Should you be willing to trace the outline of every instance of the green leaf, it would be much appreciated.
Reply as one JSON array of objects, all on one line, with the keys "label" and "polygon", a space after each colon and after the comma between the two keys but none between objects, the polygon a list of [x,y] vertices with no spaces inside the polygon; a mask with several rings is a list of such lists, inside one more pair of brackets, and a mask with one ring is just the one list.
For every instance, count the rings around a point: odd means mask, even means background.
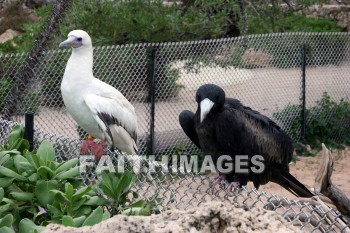
[{"label": "green leaf", "polygon": [[51,143],[46,140],[44,140],[40,145],[37,151],[36,155],[46,163],[48,161],[52,161],[52,163],[55,159],[55,151]]},{"label": "green leaf", "polygon": [[122,195],[128,192],[134,183],[136,179],[136,177],[130,173],[124,173],[117,183],[113,182],[114,186],[114,193],[117,194],[118,194],[118,198]]},{"label": "green leaf", "polygon": [[147,216],[151,214],[151,209],[150,205],[147,205],[147,203],[145,200],[141,200],[131,205],[121,213],[128,215],[132,215]]},{"label": "green leaf", "polygon": [[89,198],[85,203],[85,205],[90,205],[94,206],[99,205],[101,206],[107,204],[108,202],[107,200],[103,199],[98,196],[93,196]]},{"label": "green leaf", "polygon": [[72,217],[67,215],[64,215],[62,218],[62,225],[66,226],[70,226],[74,227],[74,221]]},{"label": "green leaf", "polygon": [[28,177],[28,180],[31,182],[36,182],[38,178],[38,174],[36,173],[34,173]]},{"label": "green leaf", "polygon": [[71,200],[74,192],[73,187],[70,183],[66,183],[65,186],[65,193],[68,199]]},{"label": "green leaf", "polygon": [[65,200],[66,201],[71,201],[67,198],[66,194],[61,191],[57,190],[51,190],[50,192],[50,196],[52,193],[56,201],[58,197],[60,199],[57,201],[61,201]]},{"label": "green leaf", "polygon": [[102,221],[109,219],[111,216],[110,212],[106,211],[103,213],[103,217]]},{"label": "green leaf", "polygon": [[8,203],[9,204],[1,205],[0,208],[0,213],[7,211],[11,208],[12,205]]},{"label": "green leaf", "polygon": [[35,225],[32,221],[26,218],[24,219],[22,219],[19,224],[19,233],[31,233],[35,232],[35,230],[39,232],[43,231],[46,228],[42,226],[39,226]]},{"label": "green leaf", "polygon": [[23,126],[19,125],[15,125],[12,129],[12,130],[9,134],[7,138],[8,138],[8,143],[10,147],[14,146],[19,139],[23,139],[24,131],[24,130]]},{"label": "green leaf", "polygon": [[47,167],[51,169],[55,173],[56,168],[59,163],[58,163],[55,161],[47,161],[46,164]]},{"label": "green leaf", "polygon": [[102,207],[97,207],[86,219],[83,223],[82,226],[92,226],[102,221],[103,217],[103,211]]},{"label": "green leaf", "polygon": [[4,178],[0,178],[0,187],[5,188],[9,186],[14,182],[12,181],[16,178],[6,177],[2,177]]},{"label": "green leaf", "polygon": [[11,158],[9,154],[5,154],[2,156],[0,156],[1,160],[0,158],[0,166],[4,166],[5,163]]},{"label": "green leaf", "polygon": [[63,171],[67,171],[68,170],[74,166],[78,163],[78,158],[74,158],[74,159],[69,160],[65,162],[58,166],[56,170],[55,171],[56,175],[57,174]]},{"label": "green leaf", "polygon": [[[0,222],[0,226],[12,227],[13,222],[13,218],[12,214],[8,214],[2,218]],[[0,231],[1,233],[1,229]]]},{"label": "green leaf", "polygon": [[17,180],[22,181],[26,181],[27,179],[27,178],[23,176],[18,174],[15,172],[5,167],[1,166],[0,167],[0,174],[1,174],[7,177],[11,177],[16,179]]},{"label": "green leaf", "polygon": [[77,210],[76,211],[74,216],[81,216],[90,214],[92,210],[91,206],[83,206]]},{"label": "green leaf", "polygon": [[16,201],[15,200],[4,197],[2,201],[5,203],[7,203],[11,205],[15,205],[16,203]]},{"label": "green leaf", "polygon": [[24,155],[27,159],[27,160],[34,168],[38,169],[40,166],[39,160],[36,154],[33,154],[29,152],[25,153]]},{"label": "green leaf", "polygon": [[59,209],[52,205],[48,204],[47,207],[48,212],[49,212],[54,216],[61,216],[62,214],[62,213]]},{"label": "green leaf", "polygon": [[11,228],[13,227],[4,226],[2,227],[0,227],[0,232],[3,233],[15,233],[15,231]]},{"label": "green leaf", "polygon": [[20,152],[18,150],[14,149],[12,150],[1,151],[0,154],[1,161],[0,164],[1,164],[5,163],[3,161],[3,157],[7,155],[9,155],[6,159],[6,161],[9,157],[10,159],[10,155],[16,155],[18,154],[19,156]]},{"label": "green leaf", "polygon": [[26,151],[24,150],[29,150],[30,146],[29,142],[28,141],[24,139],[20,139],[17,145],[16,144],[16,149],[21,152]]},{"label": "green leaf", "polygon": [[84,205],[85,205],[86,200],[87,202],[87,198],[85,195],[84,197],[78,200],[79,201],[72,202],[70,203],[74,203],[72,210],[75,211],[79,210],[79,208],[80,208]]},{"label": "green leaf", "polygon": [[89,186],[85,186],[76,191],[76,193],[72,196],[72,200],[73,202],[78,200],[79,199],[84,195],[90,191],[91,189],[91,187]]},{"label": "green leaf", "polygon": [[79,166],[75,167],[70,169],[71,170],[65,171],[60,173],[55,176],[57,179],[64,180],[71,178],[73,178],[79,176],[80,168]]},{"label": "green leaf", "polygon": [[113,198],[117,198],[117,195],[114,193],[112,181],[109,175],[105,172],[102,173],[102,178],[101,183],[103,191],[106,195],[111,197]]},{"label": "green leaf", "polygon": [[33,166],[32,166],[24,156],[20,155],[16,155],[13,157],[14,161],[14,166],[15,166],[17,170],[21,171],[28,170],[34,170]]},{"label": "green leaf", "polygon": [[38,202],[43,206],[47,205],[48,204],[53,202],[54,196],[50,191],[54,190],[59,189],[59,183],[55,180],[47,180],[49,181],[42,180],[38,180],[36,184],[34,193],[37,198],[38,198]]},{"label": "green leaf", "polygon": [[81,216],[73,219],[74,223],[74,227],[81,227],[86,218],[86,216]]},{"label": "green leaf", "polygon": [[42,175],[49,175],[49,177],[52,177],[54,175],[54,171],[53,171],[48,167],[44,166],[40,166],[37,170],[38,173]]},{"label": "green leaf", "polygon": [[34,195],[33,193],[25,192],[11,192],[10,194],[15,200],[22,201],[28,201],[33,199]]},{"label": "green leaf", "polygon": [[0,191],[0,201],[1,203],[4,197],[4,190],[1,186]]}]

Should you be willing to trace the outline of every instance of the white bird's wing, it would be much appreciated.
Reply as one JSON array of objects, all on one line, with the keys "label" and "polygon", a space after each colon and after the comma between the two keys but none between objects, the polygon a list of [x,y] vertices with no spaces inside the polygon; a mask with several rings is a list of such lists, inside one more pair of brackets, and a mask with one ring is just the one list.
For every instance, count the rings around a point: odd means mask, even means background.
[{"label": "white bird's wing", "polygon": [[97,79],[94,79],[92,85],[93,89],[90,93],[83,96],[84,101],[92,113],[99,126],[104,132],[109,143],[115,147],[128,153],[136,153],[137,149],[136,145],[137,139],[137,117],[133,106],[120,92],[113,87]]}]

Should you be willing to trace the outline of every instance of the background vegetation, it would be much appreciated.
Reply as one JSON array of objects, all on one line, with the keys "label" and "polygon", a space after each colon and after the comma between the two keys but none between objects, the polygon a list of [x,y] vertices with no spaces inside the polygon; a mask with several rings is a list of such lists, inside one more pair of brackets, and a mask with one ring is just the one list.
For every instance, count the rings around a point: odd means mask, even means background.
[{"label": "background vegetation", "polygon": [[[325,92],[320,99],[316,102],[314,107],[307,108],[305,112],[307,121],[305,134],[304,138],[301,138],[301,142],[307,144],[316,149],[321,149],[321,143],[325,143],[329,147],[336,147],[340,144],[350,144],[350,103],[342,99],[338,102],[332,100],[330,96]],[[273,114],[274,117],[278,120],[283,120],[287,116],[289,116],[289,120],[283,124],[283,127],[291,129],[290,136],[295,139],[299,139],[301,127],[301,105],[288,105],[282,110]]]},{"label": "background vegetation", "polygon": [[[118,0],[110,1],[82,0],[73,0],[73,5],[62,22],[60,35],[55,35],[62,39],[70,30],[81,28],[87,31],[94,39],[94,45],[109,45],[146,42],[169,42],[232,37],[244,34],[244,19],[247,19],[248,34],[278,32],[307,31],[311,32],[330,31],[343,31],[344,29],[337,26],[335,22],[329,19],[313,19],[293,13],[317,1],[301,1],[293,8],[281,8],[277,1],[264,1],[254,2],[243,8],[247,14],[245,18],[242,9],[237,0],[216,0],[212,1],[200,0],[182,0],[180,4],[163,4],[163,1],[133,0],[122,1]],[[0,28],[0,33],[9,28],[20,30],[24,33],[17,37],[11,42],[0,44],[0,52],[6,53],[24,51],[29,51],[43,24],[47,19],[52,9],[52,5],[43,5],[35,10],[35,14],[39,17],[38,21],[33,22],[27,19],[25,14],[21,13],[21,8],[14,4],[9,6],[5,11],[8,16]],[[53,43],[52,47],[57,47],[57,43]],[[316,3],[323,2],[320,0]]]}]

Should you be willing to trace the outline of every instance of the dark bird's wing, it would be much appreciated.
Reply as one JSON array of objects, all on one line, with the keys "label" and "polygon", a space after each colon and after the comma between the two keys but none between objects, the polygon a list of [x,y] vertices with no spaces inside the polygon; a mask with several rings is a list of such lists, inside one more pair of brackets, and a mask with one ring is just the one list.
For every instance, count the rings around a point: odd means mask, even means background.
[{"label": "dark bird's wing", "polygon": [[[227,148],[229,151],[236,151],[235,147],[240,147],[240,150],[248,154],[264,154],[265,159],[286,164],[292,160],[292,156],[294,149],[291,138],[272,120],[269,118],[252,109],[241,104],[239,100],[231,98],[226,98],[225,105],[225,110],[219,114],[217,121],[217,126],[227,132],[219,135],[217,133],[218,137],[223,136],[222,140],[225,145],[232,145]],[[238,141],[226,136],[234,133],[234,137],[238,138]],[[237,127],[242,127],[242,129],[238,131]]]},{"label": "dark bird's wing", "polygon": [[280,130],[280,128],[274,121],[267,117],[263,115],[259,112],[250,108],[251,107],[244,106],[239,100],[227,97],[225,103],[228,108],[234,108],[236,109],[244,112],[258,121],[260,121],[261,124],[265,126],[269,126],[271,130]]},{"label": "dark bird's wing", "polygon": [[182,128],[185,133],[195,145],[199,148],[200,148],[198,136],[195,129],[194,120],[194,113],[188,110],[185,110],[181,112],[179,116],[179,122]]},{"label": "dark bird's wing", "polygon": [[230,102],[223,112],[219,113],[215,124],[217,141],[221,148],[223,153],[227,154],[233,157],[236,155],[246,155],[250,156],[257,155],[263,155],[265,166],[268,171],[264,171],[261,175],[250,175],[251,179],[257,189],[260,184],[264,184],[270,181],[276,182],[294,194],[301,196],[312,196],[309,190],[292,176],[289,172],[288,165],[292,158],[293,150],[292,140],[271,120],[267,117],[247,107],[240,105],[236,102]]}]

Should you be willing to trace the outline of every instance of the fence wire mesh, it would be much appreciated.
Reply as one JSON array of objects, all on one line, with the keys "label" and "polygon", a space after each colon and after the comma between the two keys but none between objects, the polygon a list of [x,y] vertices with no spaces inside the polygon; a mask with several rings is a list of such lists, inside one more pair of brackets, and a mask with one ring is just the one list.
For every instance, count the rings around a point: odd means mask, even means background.
[{"label": "fence wire mesh", "polygon": [[[178,122],[178,115],[183,109],[195,110],[196,106],[194,98],[197,88],[204,83],[213,83],[222,86],[228,96],[239,99],[244,104],[274,119],[297,142],[301,137],[300,125],[291,124],[301,113],[301,47],[306,46],[306,108],[317,106],[316,101],[320,100],[325,91],[332,100],[338,102],[342,99],[349,102],[350,94],[349,70],[350,55],[349,33],[286,33],[260,35],[226,39],[173,43],[142,44],[132,45],[94,47],[94,76],[119,89],[131,102],[136,110],[139,126],[139,138],[138,145],[140,154],[148,154],[152,142],[156,156],[186,153],[200,153],[183,133]],[[329,232],[345,229],[347,224],[337,211],[311,204],[295,201],[247,188],[242,190],[233,197],[227,197],[225,189],[208,190],[211,174],[191,174],[182,175],[160,174],[148,176],[139,175],[137,187],[141,196],[158,202],[161,211],[170,208],[186,209],[197,206],[206,201],[219,200],[235,203],[237,206],[249,208],[260,206],[277,211],[294,223],[298,224],[303,231]],[[67,49],[47,51],[43,53],[25,90],[16,100],[16,111],[8,120],[1,120],[0,137],[2,142],[6,141],[6,136],[14,122],[24,123],[23,113],[30,111],[35,112],[35,136],[36,144],[45,139],[53,143],[59,160],[78,156],[81,141],[84,137],[84,133],[76,124],[66,111],[61,97],[60,86],[65,66],[71,51]],[[0,111],[12,106],[6,100],[12,88],[18,85],[13,78],[17,70],[24,64],[26,54],[0,55]],[[320,110],[307,115],[307,123],[326,110],[329,114],[324,116],[326,121],[333,121],[333,110],[319,104]],[[340,119],[345,126],[334,135],[334,139],[341,142],[350,130],[350,118]],[[155,97],[155,113],[152,119],[150,98],[153,93]],[[152,88],[150,71],[155,63],[155,84]],[[150,138],[151,120],[154,120],[155,138]],[[87,179],[94,179],[94,173],[85,174]],[[152,50],[157,52],[152,57]]]}]

